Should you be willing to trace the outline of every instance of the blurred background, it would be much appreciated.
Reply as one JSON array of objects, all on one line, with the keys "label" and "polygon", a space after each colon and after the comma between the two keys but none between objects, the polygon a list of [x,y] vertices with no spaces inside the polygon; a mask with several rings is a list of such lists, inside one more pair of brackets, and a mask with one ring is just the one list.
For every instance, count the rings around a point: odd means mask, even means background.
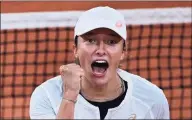
[{"label": "blurred background", "polygon": [[[123,61],[122,69],[124,69],[132,73],[137,74],[147,79],[161,88],[164,92],[169,102],[172,119],[192,119],[192,107],[191,103],[192,99],[192,45],[192,23],[188,21],[185,21],[186,13],[183,9],[187,7],[191,9],[192,5],[191,1],[185,2],[118,2],[103,2],[99,1],[91,2],[40,2],[7,2],[3,1],[1,4],[1,15],[2,19],[1,26],[1,39],[0,43],[1,49],[1,79],[0,86],[1,108],[0,117],[1,119],[10,118],[29,118],[29,104],[32,91],[41,83],[55,76],[59,75],[59,66],[74,61],[72,49],[73,41],[73,29],[76,22],[72,23],[69,21],[76,21],[80,12],[97,6],[109,6],[118,9],[124,9],[123,14],[127,16],[128,42],[129,57]],[[144,10],[156,11],[155,8],[159,8],[158,12],[162,13],[161,18],[158,18],[159,22],[153,23],[151,19],[151,12],[145,12]],[[162,8],[175,8],[180,12],[175,16],[180,16],[177,22],[173,22],[166,19],[171,18],[174,11],[165,10]],[[53,21],[54,15],[49,17],[50,12],[63,13],[71,12],[70,14],[65,14],[65,16],[60,16],[62,20],[58,18],[58,21]],[[41,22],[40,26],[36,20],[43,20],[44,18],[46,22],[54,22],[56,26]],[[137,18],[137,24],[129,22],[129,18]],[[141,10],[135,14],[129,15],[129,10]],[[38,16],[30,12],[39,12],[44,17],[36,18]],[[142,15],[149,16],[149,22],[144,22],[147,20],[141,17]],[[64,25],[58,25],[57,23],[63,20],[66,24]],[[33,20],[34,24],[30,24],[29,20]],[[25,15],[18,14],[23,12]],[[70,11],[76,11],[75,13]]]}]

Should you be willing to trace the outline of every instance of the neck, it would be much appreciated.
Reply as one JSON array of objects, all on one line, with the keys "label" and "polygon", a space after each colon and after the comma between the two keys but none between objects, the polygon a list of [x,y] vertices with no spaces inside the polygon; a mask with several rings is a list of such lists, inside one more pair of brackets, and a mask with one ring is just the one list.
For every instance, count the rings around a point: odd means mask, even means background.
[{"label": "neck", "polygon": [[109,80],[109,82],[101,86],[98,86],[93,84],[88,81],[90,80],[84,80],[82,83],[82,87],[81,92],[83,96],[87,99],[91,101],[102,102],[112,100],[118,97],[123,91],[122,82],[118,75],[114,76],[116,77],[112,77],[116,79],[113,79]]}]

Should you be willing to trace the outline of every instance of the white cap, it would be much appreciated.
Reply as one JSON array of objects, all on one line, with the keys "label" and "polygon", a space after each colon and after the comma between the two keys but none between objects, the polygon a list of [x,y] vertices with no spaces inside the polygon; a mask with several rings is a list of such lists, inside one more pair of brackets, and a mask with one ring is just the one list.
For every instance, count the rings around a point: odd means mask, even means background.
[{"label": "white cap", "polygon": [[124,18],[124,16],[118,11],[114,9],[107,6],[105,7],[96,7],[84,12],[79,18],[77,22],[75,27],[74,36],[77,36],[82,35],[92,30],[99,28],[106,28],[110,29],[114,31],[118,34],[119,34],[125,41],[127,37],[126,24]]}]

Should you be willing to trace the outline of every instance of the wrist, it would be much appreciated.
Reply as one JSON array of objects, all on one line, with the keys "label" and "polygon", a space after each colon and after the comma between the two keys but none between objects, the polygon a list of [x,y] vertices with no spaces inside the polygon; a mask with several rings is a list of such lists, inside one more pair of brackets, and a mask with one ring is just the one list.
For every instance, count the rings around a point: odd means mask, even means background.
[{"label": "wrist", "polygon": [[74,91],[66,90],[68,91],[64,92],[63,99],[67,99],[71,101],[76,101],[77,97],[79,93],[80,92]]},{"label": "wrist", "polygon": [[70,99],[66,98],[63,97],[63,100],[65,100],[69,102],[71,102],[75,104],[77,101],[75,100]]}]

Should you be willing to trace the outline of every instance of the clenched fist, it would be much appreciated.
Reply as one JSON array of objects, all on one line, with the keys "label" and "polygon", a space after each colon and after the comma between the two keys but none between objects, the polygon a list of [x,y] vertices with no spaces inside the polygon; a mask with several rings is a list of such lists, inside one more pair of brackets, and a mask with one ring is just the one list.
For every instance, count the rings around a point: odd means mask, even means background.
[{"label": "clenched fist", "polygon": [[77,94],[78,95],[81,88],[81,81],[84,77],[84,72],[82,68],[78,65],[74,63],[70,63],[72,64],[62,65],[60,68],[60,72],[63,82],[63,86],[64,96],[66,96],[66,94],[74,94],[71,96],[76,96],[77,98]]}]

